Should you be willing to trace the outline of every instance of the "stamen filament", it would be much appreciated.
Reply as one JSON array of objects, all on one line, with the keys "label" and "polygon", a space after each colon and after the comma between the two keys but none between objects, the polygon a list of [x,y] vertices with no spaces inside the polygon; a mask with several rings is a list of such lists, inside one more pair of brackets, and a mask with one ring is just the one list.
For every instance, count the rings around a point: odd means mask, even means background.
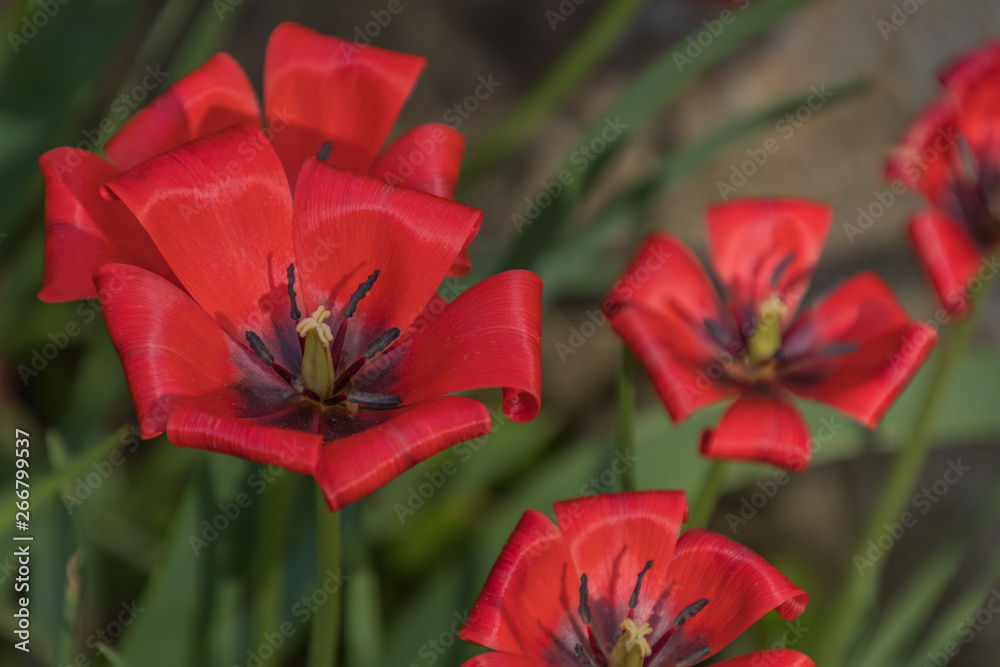
[{"label": "stamen filament", "polygon": [[674,622],[674,627],[684,625],[689,619],[693,617],[705,608],[709,601],[708,599],[701,599],[687,606],[679,613]]},{"label": "stamen filament", "polygon": [[639,594],[644,577],[651,568],[653,564],[653,560],[649,560],[645,565],[641,572],[637,576],[637,580],[632,594],[629,600],[629,608],[634,610],[638,603]]},{"label": "stamen filament", "polygon": [[711,646],[703,646],[690,654],[679,660],[675,663],[674,667],[690,667],[704,660],[711,652]]},{"label": "stamen filament", "polygon": [[274,357],[265,344],[258,335],[251,331],[246,331],[246,338],[252,350],[256,356],[268,366],[273,366],[275,362]]},{"label": "stamen filament", "polygon": [[322,161],[326,161],[329,157],[332,151],[333,147],[333,141],[331,140],[323,143],[320,148],[316,154],[316,158]]},{"label": "stamen filament", "polygon": [[402,401],[400,397],[388,394],[384,394],[367,392],[349,392],[346,397],[347,402],[365,405],[371,407],[394,407],[400,405]]},{"label": "stamen filament", "polygon": [[301,318],[301,313],[298,308],[296,302],[296,292],[294,291],[295,275],[294,273],[295,269],[294,263],[289,265],[287,272],[287,283],[288,281],[287,291],[290,302],[290,316],[292,320],[297,320]]},{"label": "stamen filament", "polygon": [[586,574],[582,574],[580,578],[580,586],[579,590],[580,600],[578,611],[580,617],[584,624],[589,626],[591,622],[591,616],[588,599],[589,594],[588,587],[588,578]]},{"label": "stamen filament", "polygon": [[366,295],[373,286],[376,280],[380,274],[380,270],[376,269],[365,281],[360,284],[355,292],[351,296],[348,303],[343,312],[344,317],[349,318],[353,316],[358,304]]}]

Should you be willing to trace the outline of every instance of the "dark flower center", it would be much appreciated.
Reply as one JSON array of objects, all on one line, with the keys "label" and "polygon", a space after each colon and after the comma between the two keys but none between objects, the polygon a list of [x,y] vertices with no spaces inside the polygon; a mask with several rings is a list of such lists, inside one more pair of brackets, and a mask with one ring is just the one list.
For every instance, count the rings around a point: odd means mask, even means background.
[{"label": "dark flower center", "polygon": [[360,407],[373,408],[397,407],[401,402],[398,396],[354,390],[353,379],[366,363],[386,350],[400,336],[400,330],[394,327],[377,336],[356,360],[345,358],[343,347],[348,325],[361,301],[372,288],[381,272],[377,269],[355,290],[342,312],[341,322],[335,335],[326,321],[333,313],[321,304],[310,316],[303,318],[296,304],[294,264],[288,266],[288,294],[290,301],[290,317],[297,322],[296,331],[302,341],[302,357],[301,372],[294,374],[276,364],[273,356],[259,336],[250,330],[245,335],[255,355],[272,368],[302,396],[325,407],[344,406],[353,416]]},{"label": "dark flower center", "polygon": [[665,651],[674,654],[679,652],[681,656],[665,664],[669,667],[689,667],[701,661],[711,653],[711,647],[702,645],[691,650],[690,642],[681,641],[681,635],[675,631],[705,608],[709,602],[706,598],[699,600],[682,609],[667,632],[652,645],[647,638],[654,632],[648,621],[639,625],[634,618],[644,577],[654,564],[649,560],[638,574],[635,586],[628,602],[629,611],[619,626],[622,630],[608,656],[601,650],[597,635],[593,628],[589,599],[588,577],[585,573],[581,575],[579,592],[580,600],[578,611],[589,638],[589,651],[579,642],[575,647],[576,660],[585,667],[596,667],[601,664],[606,664],[610,667],[641,667],[647,658]]}]

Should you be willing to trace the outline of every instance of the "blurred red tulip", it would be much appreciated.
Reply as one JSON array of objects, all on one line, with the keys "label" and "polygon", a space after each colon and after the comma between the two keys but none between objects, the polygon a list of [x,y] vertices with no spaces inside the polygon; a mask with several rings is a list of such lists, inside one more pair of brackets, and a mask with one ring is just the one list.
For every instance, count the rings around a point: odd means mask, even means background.
[{"label": "blurred red tulip", "polygon": [[[677,538],[688,511],[682,491],[653,491],[592,496],[555,504],[558,527],[538,511],[526,511],[502,551],[459,637],[498,651],[472,658],[465,667],[591,666],[628,667],[647,665],[690,667],[715,655],[764,615],[775,608],[786,621],[797,618],[805,608],[809,597],[757,554],[725,537],[703,530],[691,530]],[[734,667],[768,664],[778,667],[814,667],[808,656],[787,649],[750,654],[716,664]]]},{"label": "blurred red tulip", "polygon": [[984,256],[995,252],[1000,236],[1000,41],[963,56],[940,77],[946,90],[911,127],[902,144],[891,153],[886,169],[887,176],[919,190],[927,197],[932,207],[914,215],[909,228],[911,239],[943,307],[951,314],[966,314],[977,283],[992,279],[997,271],[995,256],[985,262]]},{"label": "blurred red tulip", "polygon": [[751,199],[710,207],[708,216],[711,256],[724,291],[721,298],[695,255],[675,237],[660,233],[650,236],[604,302],[613,327],[644,366],[674,422],[681,422],[698,409],[730,397],[736,397],[717,427],[702,434],[701,452],[710,458],[760,461],[800,472],[807,468],[812,454],[811,434],[789,394],[829,404],[873,429],[936,344],[936,332],[928,325],[911,321],[886,284],[874,273],[861,273],[847,280],[809,309],[797,314],[829,230],[833,213],[828,207],[810,201],[789,199]]}]

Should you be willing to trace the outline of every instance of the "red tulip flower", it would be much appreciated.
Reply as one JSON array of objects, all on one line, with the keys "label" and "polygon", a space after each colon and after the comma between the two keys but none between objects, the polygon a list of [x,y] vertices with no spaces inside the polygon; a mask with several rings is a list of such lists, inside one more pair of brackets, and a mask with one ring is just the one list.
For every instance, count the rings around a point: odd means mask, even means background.
[{"label": "red tulip flower", "polygon": [[891,153],[886,170],[887,176],[923,193],[932,206],[914,216],[909,228],[911,239],[941,303],[948,313],[960,315],[968,311],[970,294],[982,288],[982,283],[995,275],[994,263],[984,263],[983,256],[995,252],[1000,241],[1000,41],[961,57],[941,78],[946,90],[911,127],[903,143]]},{"label": "red tulip flower", "polygon": [[[401,135],[383,153],[379,153],[424,64],[424,58],[328,37],[293,23],[285,23],[274,29],[267,47],[264,77],[264,127],[283,165],[293,191],[301,166],[327,142],[333,142],[325,161],[337,167],[371,176],[452,199],[465,143],[460,134],[449,126],[435,123],[420,125]],[[96,297],[92,276],[96,268],[107,263],[125,263],[142,267],[176,282],[168,262],[129,210],[121,202],[102,199],[99,188],[129,168],[186,142],[239,123],[261,124],[261,109],[247,75],[232,57],[222,52],[180,80],[131,118],[108,142],[104,150],[109,160],[80,148],[58,147],[39,158],[46,186],[45,274],[39,298],[50,303]],[[450,275],[460,275],[470,269],[464,248],[457,258]],[[126,114],[135,97],[113,104],[112,115]]]},{"label": "red tulip flower", "polygon": [[470,398],[444,394],[485,387],[504,387],[504,414],[517,421],[531,420],[539,410],[541,281],[529,271],[510,271],[482,281],[448,304],[435,293],[459,253],[478,229],[482,213],[452,201],[337,169],[318,158],[304,161],[293,196],[280,157],[259,128],[242,124],[199,139],[147,161],[113,179],[105,189],[132,212],[184,289],[143,268],[124,264],[102,265],[95,277],[110,335],[121,359],[145,439],[165,432],[172,444],[221,452],[315,476],[333,510],[368,494],[408,468],[447,447],[490,431],[490,416],[484,404]]},{"label": "red tulip flower", "polygon": [[[753,551],[719,535],[696,528],[677,538],[688,511],[682,491],[653,491],[589,496],[555,504],[556,527],[545,515],[532,510],[525,513],[502,551],[459,637],[495,650],[472,659],[465,667],[598,667],[691,667],[715,655],[764,615],[775,608],[786,621],[797,618],[805,608],[809,597]],[[751,654],[717,663],[729,667],[814,667],[809,657],[786,649]]]},{"label": "red tulip flower", "polygon": [[693,253],[676,238],[660,233],[650,236],[604,302],[614,330],[641,361],[674,422],[681,422],[696,410],[727,398],[736,397],[715,429],[707,430],[701,437],[701,452],[711,458],[761,461],[800,472],[807,468],[812,450],[809,428],[791,399],[791,394],[831,405],[873,429],[935,345],[937,335],[931,326],[911,321],[880,277],[866,272],[850,278],[810,308],[798,313],[833,218],[829,207],[800,199],[751,199],[711,207],[707,213],[711,255],[723,289],[720,295]]}]

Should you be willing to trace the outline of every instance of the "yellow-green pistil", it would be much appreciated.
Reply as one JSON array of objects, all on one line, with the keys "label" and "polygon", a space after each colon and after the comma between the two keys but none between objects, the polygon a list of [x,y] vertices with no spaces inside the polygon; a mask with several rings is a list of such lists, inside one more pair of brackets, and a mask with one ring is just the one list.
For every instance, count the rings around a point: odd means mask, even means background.
[{"label": "yellow-green pistil", "polygon": [[772,294],[758,305],[756,310],[757,326],[747,340],[747,355],[751,363],[755,365],[762,365],[772,360],[781,347],[782,343],[782,322],[788,312],[788,308],[776,293]]},{"label": "yellow-green pistil", "polygon": [[322,305],[315,310],[311,316],[303,319],[296,325],[296,332],[305,339],[302,360],[301,373],[304,384],[322,400],[330,399],[334,394],[336,375],[332,353],[330,347],[333,337],[331,329],[324,321],[333,314]]}]

